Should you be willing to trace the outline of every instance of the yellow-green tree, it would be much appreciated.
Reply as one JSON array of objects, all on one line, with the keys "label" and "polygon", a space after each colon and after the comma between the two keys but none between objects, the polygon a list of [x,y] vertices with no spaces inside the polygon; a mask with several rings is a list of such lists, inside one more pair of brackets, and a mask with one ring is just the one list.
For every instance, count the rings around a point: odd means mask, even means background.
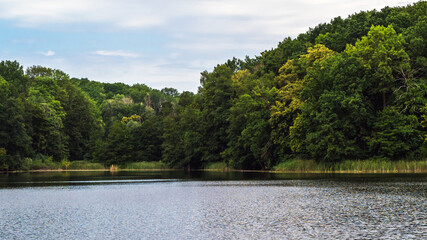
[{"label": "yellow-green tree", "polygon": [[[319,44],[313,47],[309,47],[306,54],[302,55],[297,59],[288,60],[288,62],[280,68],[279,72],[280,74],[275,79],[280,88],[276,102],[271,108],[271,116],[269,121],[272,128],[271,136],[274,143],[280,145],[283,152],[284,152],[290,149],[297,152],[301,150],[302,144],[302,139],[296,136],[298,130],[293,127],[300,113],[300,109],[304,104],[306,100],[302,98],[301,94],[308,82],[313,81],[313,77],[307,76],[307,72],[322,68],[322,62],[334,54],[334,52],[323,45]],[[296,129],[294,131],[294,135],[290,134],[290,128]]]}]

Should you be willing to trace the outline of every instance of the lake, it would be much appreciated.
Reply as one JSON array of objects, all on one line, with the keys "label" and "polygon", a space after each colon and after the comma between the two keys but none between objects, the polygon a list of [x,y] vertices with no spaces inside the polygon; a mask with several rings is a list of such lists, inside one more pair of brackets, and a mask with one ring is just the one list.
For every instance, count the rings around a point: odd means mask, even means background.
[{"label": "lake", "polygon": [[64,172],[0,174],[0,239],[373,239],[427,239],[427,174],[286,174],[243,172],[195,172],[173,171],[153,172],[122,171],[116,172]]}]

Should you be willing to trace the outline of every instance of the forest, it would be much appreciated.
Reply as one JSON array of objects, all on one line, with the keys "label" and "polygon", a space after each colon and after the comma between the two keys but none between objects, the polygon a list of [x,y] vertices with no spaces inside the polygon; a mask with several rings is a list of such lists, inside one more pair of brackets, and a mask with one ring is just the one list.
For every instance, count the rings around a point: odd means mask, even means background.
[{"label": "forest", "polygon": [[154,89],[144,84],[104,83],[71,77],[63,71],[42,66],[33,66],[25,69],[16,61],[3,60],[0,64],[0,171],[39,169],[48,166],[68,166],[74,162],[83,161],[100,164],[106,167],[138,162],[159,162],[170,168],[202,169],[211,163],[221,163],[232,169],[271,169],[278,164],[297,159],[326,163],[335,163],[370,159],[396,161],[404,159],[423,160],[427,159],[427,82],[425,73],[427,62],[427,2],[421,1],[411,5],[356,13],[345,18],[337,17],[326,23],[320,24],[295,38],[287,37],[274,48],[264,51],[258,56],[241,59],[233,58],[222,64],[218,64],[211,72],[201,72],[199,92],[179,92],[173,88]]}]

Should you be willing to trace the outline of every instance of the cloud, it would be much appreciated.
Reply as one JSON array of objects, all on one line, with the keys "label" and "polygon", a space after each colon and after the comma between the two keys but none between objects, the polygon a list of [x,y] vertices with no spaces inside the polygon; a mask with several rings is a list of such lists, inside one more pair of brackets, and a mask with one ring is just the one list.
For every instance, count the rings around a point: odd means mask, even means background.
[{"label": "cloud", "polygon": [[129,0],[120,1],[108,0],[93,0],[89,1],[85,0],[61,1],[53,0],[40,0],[36,1],[30,0],[0,0],[0,19],[14,20],[14,23],[26,27],[34,27],[80,23],[87,23],[91,24],[102,25],[106,28],[117,27],[115,28],[140,27],[150,27],[159,25],[163,22],[152,10],[153,5],[148,2]]},{"label": "cloud", "polygon": [[[46,66],[61,69],[73,76],[84,77],[99,81],[116,82],[121,81],[131,84],[141,82],[153,87],[174,87],[181,90],[195,90],[199,83],[200,72],[204,70],[212,70],[214,66],[234,57],[243,58],[247,55],[251,57],[274,47],[287,36],[294,37],[321,23],[328,22],[333,18],[339,16],[346,18],[349,14],[374,9],[379,10],[385,6],[402,6],[419,1],[391,0],[360,0],[356,1],[344,0],[266,0],[262,1],[244,0],[121,0],[78,0],[68,1],[46,0],[0,0],[0,27],[6,26],[0,40],[6,40],[11,34],[17,39],[34,39],[30,45],[15,41],[9,46],[3,44],[0,50],[8,52],[10,58],[14,59],[18,56],[26,59],[27,64],[46,64]],[[56,55],[54,51],[36,52],[47,47],[60,52],[63,60],[59,61],[57,57],[39,58],[41,54],[48,56]],[[38,56],[29,55],[37,52]]]},{"label": "cloud", "polygon": [[193,69],[182,67],[170,66],[166,67],[163,65],[167,62],[162,59],[144,60],[124,59],[113,59],[107,60],[100,57],[93,59],[86,59],[82,62],[77,64],[70,62],[64,70],[73,77],[83,77],[102,82],[108,82],[112,83],[116,82],[120,82],[131,85],[138,83],[145,84],[152,88],[161,89],[165,87],[172,87],[177,89],[180,91],[191,91],[196,92],[199,85],[200,74],[205,68]]},{"label": "cloud", "polygon": [[94,51],[93,54],[103,56],[110,56],[123,57],[136,58],[140,56],[141,55],[132,52],[120,50],[113,51],[105,50],[97,50],[99,51]]},{"label": "cloud", "polygon": [[249,32],[276,34],[283,34],[284,27],[295,28],[298,23],[295,19],[311,19],[317,16],[325,20],[338,15],[347,15],[360,10],[367,10],[382,7],[386,5],[403,5],[416,1],[390,0],[386,2],[379,0],[344,1],[340,0],[270,0],[258,1],[236,0],[187,0],[183,1],[167,0],[152,1],[148,0],[124,0],[120,1],[108,0],[78,0],[68,1],[46,0],[0,0],[0,19],[12,20],[16,24],[29,27],[46,26],[79,23],[86,23],[82,27],[91,27],[86,24],[93,25],[96,29],[91,30],[100,30],[123,29],[137,29],[155,27],[164,27],[172,31],[187,31],[191,30],[218,33],[230,32],[234,33]]},{"label": "cloud", "polygon": [[55,54],[55,52],[50,50],[46,51],[48,52],[38,52],[41,54],[48,57],[56,55]]}]

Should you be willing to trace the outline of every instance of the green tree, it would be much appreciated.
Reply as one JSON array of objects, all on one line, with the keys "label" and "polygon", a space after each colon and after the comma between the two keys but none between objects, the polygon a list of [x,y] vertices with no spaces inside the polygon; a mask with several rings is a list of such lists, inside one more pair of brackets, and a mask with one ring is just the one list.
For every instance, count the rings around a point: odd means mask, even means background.
[{"label": "green tree", "polygon": [[407,156],[418,149],[424,143],[423,134],[419,129],[419,123],[416,117],[412,115],[402,115],[393,107],[388,107],[379,112],[373,127],[373,133],[368,142],[370,149],[376,156],[394,159],[402,158]]},{"label": "green tree", "polygon": [[4,150],[2,159],[3,163],[0,163],[7,170],[14,170],[19,168],[20,160],[24,157],[30,156],[32,154],[31,139],[27,132],[26,123],[24,118],[25,110],[25,106],[23,100],[15,95],[15,97],[11,88],[11,84],[5,80],[1,75],[0,78],[0,149]]},{"label": "green tree", "polygon": [[176,112],[165,117],[163,121],[164,130],[163,134],[162,153],[162,161],[169,165],[171,167],[198,169],[202,167],[201,159],[203,155],[203,143],[202,114],[200,110],[190,105],[180,107]]},{"label": "green tree", "polygon": [[98,106],[105,100],[106,100],[106,96],[105,91],[103,85],[103,83],[92,81],[90,81],[86,78],[79,79],[75,78],[70,79],[74,85],[78,87],[86,93],[91,99],[95,101]]},{"label": "green tree", "polygon": [[202,159],[203,162],[217,162],[221,161],[220,154],[226,149],[228,141],[226,132],[229,126],[229,120],[230,108],[232,105],[233,91],[231,78],[233,73],[231,69],[225,65],[219,65],[213,69],[213,73],[203,72],[200,82],[202,86],[200,90],[203,97],[203,108],[202,112],[203,118],[203,122],[205,123],[203,136],[205,137],[203,142],[205,146],[204,153]]},{"label": "green tree", "polygon": [[25,94],[28,90],[28,79],[29,78],[24,75],[23,67],[16,61],[2,61],[0,64],[0,74],[4,79],[10,83],[9,87],[12,92],[12,94]]},{"label": "green tree", "polygon": [[53,156],[54,160],[59,161],[65,158],[68,158],[67,137],[64,131],[64,126],[63,122],[65,118],[66,114],[60,102],[54,96],[60,95],[62,96],[66,94],[63,89],[58,86],[58,82],[54,79],[50,77],[35,77],[32,81],[31,87],[29,88],[28,101],[30,103],[32,116],[33,140],[33,147],[36,152],[48,156]]},{"label": "green tree", "polygon": [[402,35],[397,35],[396,32],[391,25],[387,27],[379,26],[372,26],[367,36],[363,37],[353,45],[348,45],[345,51],[351,55],[357,56],[372,73],[372,84],[370,94],[381,94],[382,104],[383,110],[387,104],[387,97],[391,95],[396,86],[396,76],[402,72],[409,72],[410,67],[409,62],[409,57],[405,51],[405,45],[406,43]]},{"label": "green tree", "polygon": [[127,128],[130,130],[131,136],[133,157],[133,161],[160,161],[162,148],[161,149],[162,141],[162,128],[161,121],[158,117],[152,116],[136,126],[135,128],[131,129]]},{"label": "green tree", "polygon": [[323,45],[319,44],[307,49],[307,54],[302,55],[297,59],[290,60],[279,70],[280,74],[275,79],[279,87],[280,87],[275,104],[271,108],[271,116],[269,121],[272,127],[272,139],[274,143],[279,145],[283,154],[287,153],[291,150],[295,152],[301,152],[304,140],[299,134],[291,134],[290,129],[293,127],[294,133],[300,132],[295,129],[294,124],[301,112],[301,107],[304,105],[308,98],[312,98],[316,91],[321,91],[323,87],[319,86],[314,87],[312,91],[303,98],[302,93],[308,84],[314,84],[315,79],[309,75],[307,76],[307,71],[321,70],[323,67],[322,62],[335,53]]},{"label": "green tree", "polygon": [[66,114],[63,122],[64,126],[64,131],[68,138],[68,147],[70,155],[69,159],[74,160],[89,159],[93,150],[91,148],[98,137],[100,137],[98,133],[102,131],[103,124],[101,118],[100,110],[96,107],[96,103],[92,100],[81,90],[68,81],[62,84],[67,93],[66,98],[61,103]]},{"label": "green tree", "polygon": [[103,160],[107,165],[114,164],[122,164],[128,162],[134,161],[133,154],[132,137],[129,129],[127,129],[125,124],[119,121],[114,121],[111,126],[107,137],[105,143],[104,149],[104,153],[101,160]]},{"label": "green tree", "polygon": [[246,169],[269,169],[275,164],[275,157],[273,151],[273,145],[270,139],[270,133],[271,129],[268,120],[270,116],[270,107],[274,100],[276,88],[256,88],[249,94],[244,94],[240,96],[230,110],[230,126],[228,130],[227,129],[229,141],[227,150],[223,154],[229,161],[229,165],[235,168]]},{"label": "green tree", "polygon": [[135,103],[143,103],[145,100],[145,98],[149,93],[152,89],[147,86],[144,84],[134,84],[129,91],[129,94]]},{"label": "green tree", "polygon": [[294,144],[293,150],[306,151],[313,157],[318,160],[331,161],[339,161],[343,159],[347,159],[362,158],[366,156],[367,144],[365,138],[369,135],[371,118],[373,114],[371,105],[368,98],[363,94],[367,91],[369,84],[365,72],[365,68],[359,60],[346,54],[337,54],[314,65],[308,72],[306,76],[307,81],[305,86],[301,93],[302,100],[305,102],[300,108],[300,113],[290,128],[290,142]]}]

